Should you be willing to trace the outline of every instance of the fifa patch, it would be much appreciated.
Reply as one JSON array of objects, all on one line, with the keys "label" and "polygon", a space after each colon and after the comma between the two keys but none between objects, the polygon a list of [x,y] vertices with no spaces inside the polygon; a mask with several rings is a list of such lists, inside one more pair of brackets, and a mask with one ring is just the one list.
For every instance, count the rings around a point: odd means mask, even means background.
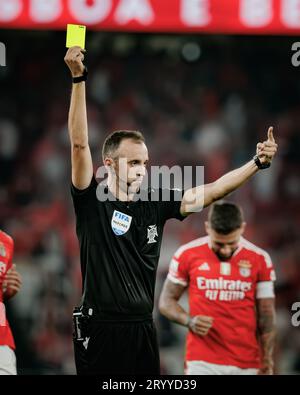
[{"label": "fifa patch", "polygon": [[155,243],[158,241],[154,238],[158,236],[157,227],[157,225],[149,225],[147,229],[147,237],[148,239],[147,244]]},{"label": "fifa patch", "polygon": [[2,257],[6,257],[6,250],[4,245],[1,241],[0,244],[0,256]]},{"label": "fifa patch", "polygon": [[220,274],[223,275],[230,275],[231,273],[231,264],[227,262],[221,262],[220,269]]},{"label": "fifa patch", "polygon": [[111,222],[111,226],[113,231],[117,236],[124,235],[129,229],[132,221],[132,217],[116,210],[114,210]]},{"label": "fifa patch", "polygon": [[251,271],[252,265],[248,260],[240,260],[238,263],[240,275],[244,277],[249,277],[251,275]]}]

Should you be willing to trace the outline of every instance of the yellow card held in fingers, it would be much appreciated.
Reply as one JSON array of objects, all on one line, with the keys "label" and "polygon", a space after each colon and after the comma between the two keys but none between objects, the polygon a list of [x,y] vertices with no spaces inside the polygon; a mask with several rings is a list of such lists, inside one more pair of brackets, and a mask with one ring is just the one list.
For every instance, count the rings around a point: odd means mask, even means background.
[{"label": "yellow card held in fingers", "polygon": [[68,24],[67,27],[66,43],[66,47],[69,48],[75,46],[79,46],[83,49],[85,49],[85,44],[86,26],[82,25]]}]

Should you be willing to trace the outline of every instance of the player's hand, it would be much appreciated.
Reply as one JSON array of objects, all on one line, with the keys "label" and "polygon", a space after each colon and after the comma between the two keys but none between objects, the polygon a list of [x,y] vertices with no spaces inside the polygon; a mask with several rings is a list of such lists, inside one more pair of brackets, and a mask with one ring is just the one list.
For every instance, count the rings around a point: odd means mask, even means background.
[{"label": "player's hand", "polygon": [[189,329],[194,333],[200,336],[204,336],[206,335],[213,324],[213,318],[209,316],[199,315],[191,318],[191,320],[189,324]]},{"label": "player's hand", "polygon": [[8,299],[14,296],[20,291],[22,284],[22,280],[21,275],[17,272],[15,264],[14,264],[11,269],[8,270],[4,278],[2,286],[3,286],[3,291],[6,299],[7,298]]},{"label": "player's hand", "polygon": [[74,46],[69,48],[65,56],[64,60],[71,72],[73,78],[76,77],[82,76],[84,71],[84,67],[85,67],[83,63],[85,50],[78,46]]},{"label": "player's hand", "polygon": [[269,127],[268,131],[267,140],[262,143],[258,143],[257,146],[256,154],[258,155],[259,159],[262,164],[268,163],[272,163],[271,162],[273,158],[276,153],[278,145],[276,143],[273,134],[273,127]]}]

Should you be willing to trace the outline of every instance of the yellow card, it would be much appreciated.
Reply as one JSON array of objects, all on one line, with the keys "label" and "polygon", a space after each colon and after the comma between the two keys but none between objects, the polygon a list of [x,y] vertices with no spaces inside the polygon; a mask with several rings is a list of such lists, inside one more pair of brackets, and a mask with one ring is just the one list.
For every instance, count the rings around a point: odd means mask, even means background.
[{"label": "yellow card", "polygon": [[83,49],[85,49],[85,44],[86,26],[82,25],[68,24],[67,26],[66,47],[69,48],[75,46],[79,46]]}]

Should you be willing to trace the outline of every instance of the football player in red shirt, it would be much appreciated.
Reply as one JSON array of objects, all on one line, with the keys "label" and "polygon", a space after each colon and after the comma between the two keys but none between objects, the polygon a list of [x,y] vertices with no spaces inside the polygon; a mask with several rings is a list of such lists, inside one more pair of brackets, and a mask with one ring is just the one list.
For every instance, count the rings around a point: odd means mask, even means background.
[{"label": "football player in red shirt", "polygon": [[17,374],[16,369],[15,345],[12,333],[8,322],[6,318],[4,301],[8,300],[19,292],[22,282],[20,274],[16,270],[15,266],[12,262],[14,246],[13,239],[7,234],[0,230],[0,375],[13,375]]},{"label": "football player in red shirt", "polygon": [[[226,374],[273,374],[273,351],[275,339],[275,303],[273,282],[275,281],[275,274],[270,257],[267,252],[251,243],[242,237],[245,227],[242,211],[237,205],[227,202],[213,204],[209,212],[208,220],[205,224],[207,236],[194,240],[179,248],[172,258],[168,275],[161,294],[159,304],[160,312],[169,319],[179,324],[187,326],[189,330],[187,337],[185,363],[185,374],[219,375]],[[185,290],[188,290],[189,306],[189,315],[178,302]]]}]

